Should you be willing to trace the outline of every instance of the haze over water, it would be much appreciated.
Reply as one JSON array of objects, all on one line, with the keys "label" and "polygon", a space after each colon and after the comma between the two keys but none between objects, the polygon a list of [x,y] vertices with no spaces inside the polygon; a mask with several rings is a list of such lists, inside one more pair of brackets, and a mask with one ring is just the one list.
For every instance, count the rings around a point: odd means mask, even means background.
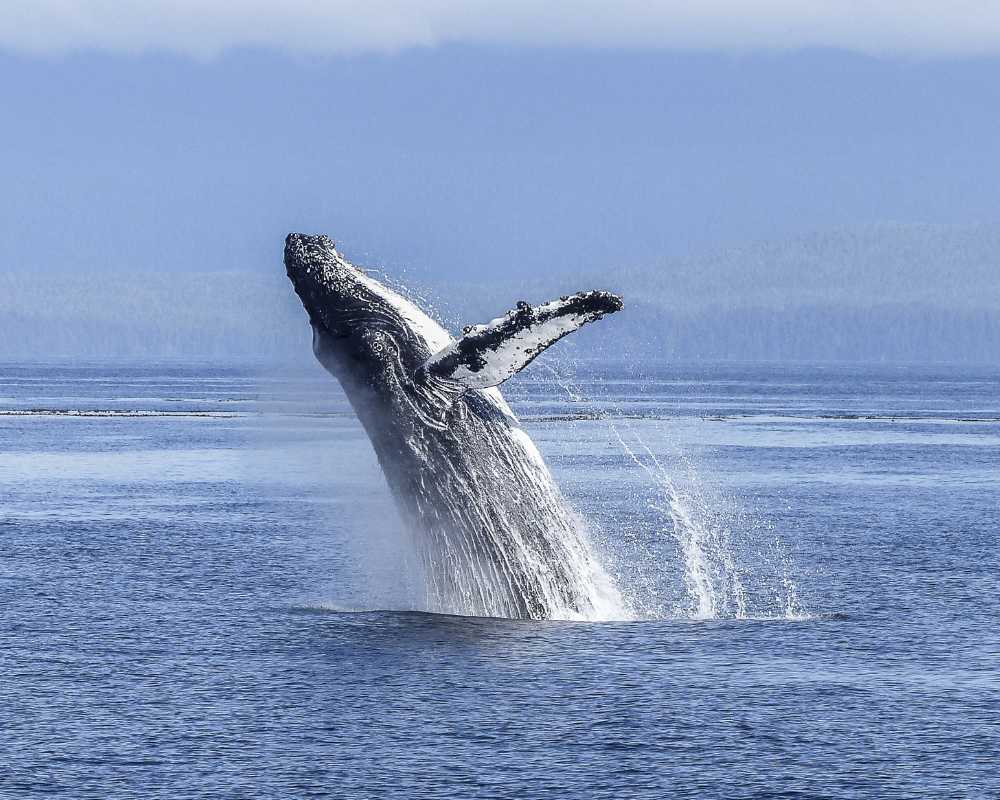
[{"label": "haze over water", "polygon": [[996,525],[1000,487],[1000,371],[971,367],[581,363],[549,360],[507,385],[505,392],[577,510],[589,520],[606,564],[639,610],[640,622],[533,623],[420,614],[405,542],[368,442],[332,379],[316,368],[294,374],[207,365],[4,365],[0,395],[0,664],[0,794],[78,797],[469,796],[619,796],[986,797],[998,792],[996,577],[1000,563]]}]

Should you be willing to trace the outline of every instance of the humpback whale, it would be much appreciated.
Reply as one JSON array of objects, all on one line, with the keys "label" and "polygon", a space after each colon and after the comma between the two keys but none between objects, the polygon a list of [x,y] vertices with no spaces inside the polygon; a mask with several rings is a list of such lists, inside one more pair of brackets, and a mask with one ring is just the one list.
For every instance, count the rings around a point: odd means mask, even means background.
[{"label": "humpback whale", "polygon": [[320,363],[339,381],[369,438],[402,518],[421,537],[428,610],[474,615],[531,619],[596,617],[621,611],[621,596],[595,556],[584,528],[558,490],[542,457],[497,388],[558,339],[623,307],[620,297],[605,291],[582,292],[536,306],[521,301],[513,311],[485,324],[467,327],[457,339],[409,300],[346,260],[327,236],[291,233],[285,240],[285,269],[307,312],[312,329],[313,352]]}]

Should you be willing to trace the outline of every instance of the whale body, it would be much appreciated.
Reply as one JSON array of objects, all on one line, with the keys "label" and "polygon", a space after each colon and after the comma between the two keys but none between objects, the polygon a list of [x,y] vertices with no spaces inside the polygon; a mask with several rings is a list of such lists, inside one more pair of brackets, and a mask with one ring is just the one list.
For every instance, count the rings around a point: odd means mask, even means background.
[{"label": "whale body", "polygon": [[402,518],[421,537],[428,610],[462,614],[524,618],[594,618],[620,609],[619,593],[595,556],[585,530],[554,483],[540,453],[496,388],[559,338],[622,307],[621,298],[604,291],[580,293],[537,306],[519,303],[516,309],[484,325],[469,327],[457,340],[415,304],[345,260],[328,237],[290,233],[285,242],[285,269],[310,318],[315,357],[340,383],[369,438]]}]

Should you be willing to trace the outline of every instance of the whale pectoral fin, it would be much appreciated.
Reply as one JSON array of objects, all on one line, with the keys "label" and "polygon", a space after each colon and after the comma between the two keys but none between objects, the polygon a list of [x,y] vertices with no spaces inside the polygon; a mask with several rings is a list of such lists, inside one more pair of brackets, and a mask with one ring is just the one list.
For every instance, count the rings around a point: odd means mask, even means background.
[{"label": "whale pectoral fin", "polygon": [[433,377],[452,383],[464,389],[482,389],[498,385],[515,374],[556,341],[586,324],[622,309],[621,297],[604,291],[580,292],[536,307],[523,302],[504,316],[486,324],[467,328],[464,336],[431,357],[418,371],[418,378]]}]

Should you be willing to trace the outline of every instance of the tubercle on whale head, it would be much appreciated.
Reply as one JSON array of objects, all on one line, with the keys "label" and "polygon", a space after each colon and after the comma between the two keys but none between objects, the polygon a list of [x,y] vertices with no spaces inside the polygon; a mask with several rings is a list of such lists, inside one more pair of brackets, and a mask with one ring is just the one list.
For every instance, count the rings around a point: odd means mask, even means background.
[{"label": "tubercle on whale head", "polygon": [[284,261],[289,278],[294,282],[306,275],[323,271],[324,267],[332,260],[336,260],[339,256],[336,250],[336,243],[329,237],[325,235],[312,235],[297,233],[289,233],[286,237],[284,247]]},{"label": "tubercle on whale head", "polygon": [[335,337],[348,335],[350,331],[346,323],[352,310],[358,306],[358,274],[356,269],[345,261],[336,250],[335,243],[327,235],[313,235],[290,233],[285,239],[284,260],[286,272],[303,304],[314,327],[319,327]]}]

